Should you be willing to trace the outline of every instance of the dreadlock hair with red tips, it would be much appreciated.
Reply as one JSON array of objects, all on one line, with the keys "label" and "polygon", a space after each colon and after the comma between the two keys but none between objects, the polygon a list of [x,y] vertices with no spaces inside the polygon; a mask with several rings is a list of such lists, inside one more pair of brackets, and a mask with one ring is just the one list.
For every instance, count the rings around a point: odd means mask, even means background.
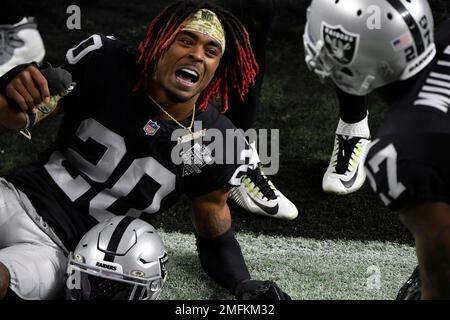
[{"label": "dreadlock hair with red tips", "polygon": [[136,90],[147,85],[157,63],[172,44],[177,34],[197,11],[204,8],[214,12],[222,23],[225,33],[226,49],[215,75],[209,84],[201,93],[197,102],[197,109],[202,111],[206,109],[210,100],[214,102],[221,98],[222,112],[226,112],[228,107],[229,90],[235,90],[243,102],[250,86],[254,85],[256,76],[259,70],[250,42],[249,36],[245,28],[239,20],[229,12],[219,7],[204,1],[179,1],[166,8],[150,22],[145,40],[140,43],[137,63],[143,65],[139,80],[135,88]]}]

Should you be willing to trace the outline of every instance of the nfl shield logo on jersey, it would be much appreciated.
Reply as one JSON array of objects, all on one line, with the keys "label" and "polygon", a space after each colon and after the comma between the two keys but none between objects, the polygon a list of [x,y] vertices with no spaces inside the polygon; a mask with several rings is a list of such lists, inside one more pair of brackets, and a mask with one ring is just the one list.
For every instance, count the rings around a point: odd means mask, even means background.
[{"label": "nfl shield logo on jersey", "polygon": [[150,119],[144,127],[143,129],[144,129],[146,135],[154,136],[156,132],[157,132],[160,127],[157,123],[157,122]]},{"label": "nfl shield logo on jersey", "polygon": [[322,26],[322,34],[325,44],[326,48],[329,53],[335,60],[344,65],[347,65],[352,63],[358,49],[359,41],[359,35],[351,33],[347,31],[341,26],[333,26],[323,23]]}]

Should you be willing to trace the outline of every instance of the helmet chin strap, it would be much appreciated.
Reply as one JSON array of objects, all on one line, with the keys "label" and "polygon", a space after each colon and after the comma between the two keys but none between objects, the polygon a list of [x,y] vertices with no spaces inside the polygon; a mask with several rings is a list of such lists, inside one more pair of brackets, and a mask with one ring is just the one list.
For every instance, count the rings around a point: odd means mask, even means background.
[{"label": "helmet chin strap", "polygon": [[374,75],[368,74],[370,75],[367,75],[361,85],[360,90],[360,91],[364,92],[368,92],[372,86],[373,83],[375,82],[376,78]]},{"label": "helmet chin strap", "polygon": [[366,95],[370,90],[372,86],[377,77],[371,74],[366,75],[359,88],[357,87],[354,80],[351,79],[353,78],[340,70],[338,70],[333,73],[333,79],[337,86],[341,88],[341,90],[353,95],[360,96]]}]

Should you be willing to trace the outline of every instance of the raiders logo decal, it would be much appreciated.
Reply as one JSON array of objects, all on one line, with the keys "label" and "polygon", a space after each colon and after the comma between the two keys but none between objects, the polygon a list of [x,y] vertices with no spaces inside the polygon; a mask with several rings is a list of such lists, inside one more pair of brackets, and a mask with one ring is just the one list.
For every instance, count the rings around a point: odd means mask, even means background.
[{"label": "raiders logo decal", "polygon": [[356,54],[358,50],[359,44],[359,34],[350,33],[341,26],[331,26],[324,22],[322,24],[322,36],[324,40],[325,46],[330,56],[334,58],[338,62],[344,65],[348,65],[352,63]]}]

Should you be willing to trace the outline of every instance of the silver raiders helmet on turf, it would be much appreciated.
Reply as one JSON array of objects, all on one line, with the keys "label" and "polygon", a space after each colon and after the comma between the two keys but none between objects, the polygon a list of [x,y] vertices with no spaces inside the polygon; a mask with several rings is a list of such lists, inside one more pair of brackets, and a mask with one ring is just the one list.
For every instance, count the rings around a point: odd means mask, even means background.
[{"label": "silver raiders helmet on turf", "polygon": [[436,51],[434,40],[434,22],[430,6],[426,0],[313,0],[307,12],[307,21],[303,38],[305,53],[305,59],[308,67],[322,78],[331,77],[337,86],[347,93],[360,96],[365,95],[377,88],[399,80],[404,80],[413,76],[423,69],[434,58]]},{"label": "silver raiders helmet on turf", "polygon": [[75,250],[70,255],[67,271],[66,292],[66,298],[72,300],[153,300],[158,298],[167,276],[166,264],[168,257],[164,246],[154,227],[142,220],[128,216],[117,216],[98,224],[88,231],[80,241]]}]

